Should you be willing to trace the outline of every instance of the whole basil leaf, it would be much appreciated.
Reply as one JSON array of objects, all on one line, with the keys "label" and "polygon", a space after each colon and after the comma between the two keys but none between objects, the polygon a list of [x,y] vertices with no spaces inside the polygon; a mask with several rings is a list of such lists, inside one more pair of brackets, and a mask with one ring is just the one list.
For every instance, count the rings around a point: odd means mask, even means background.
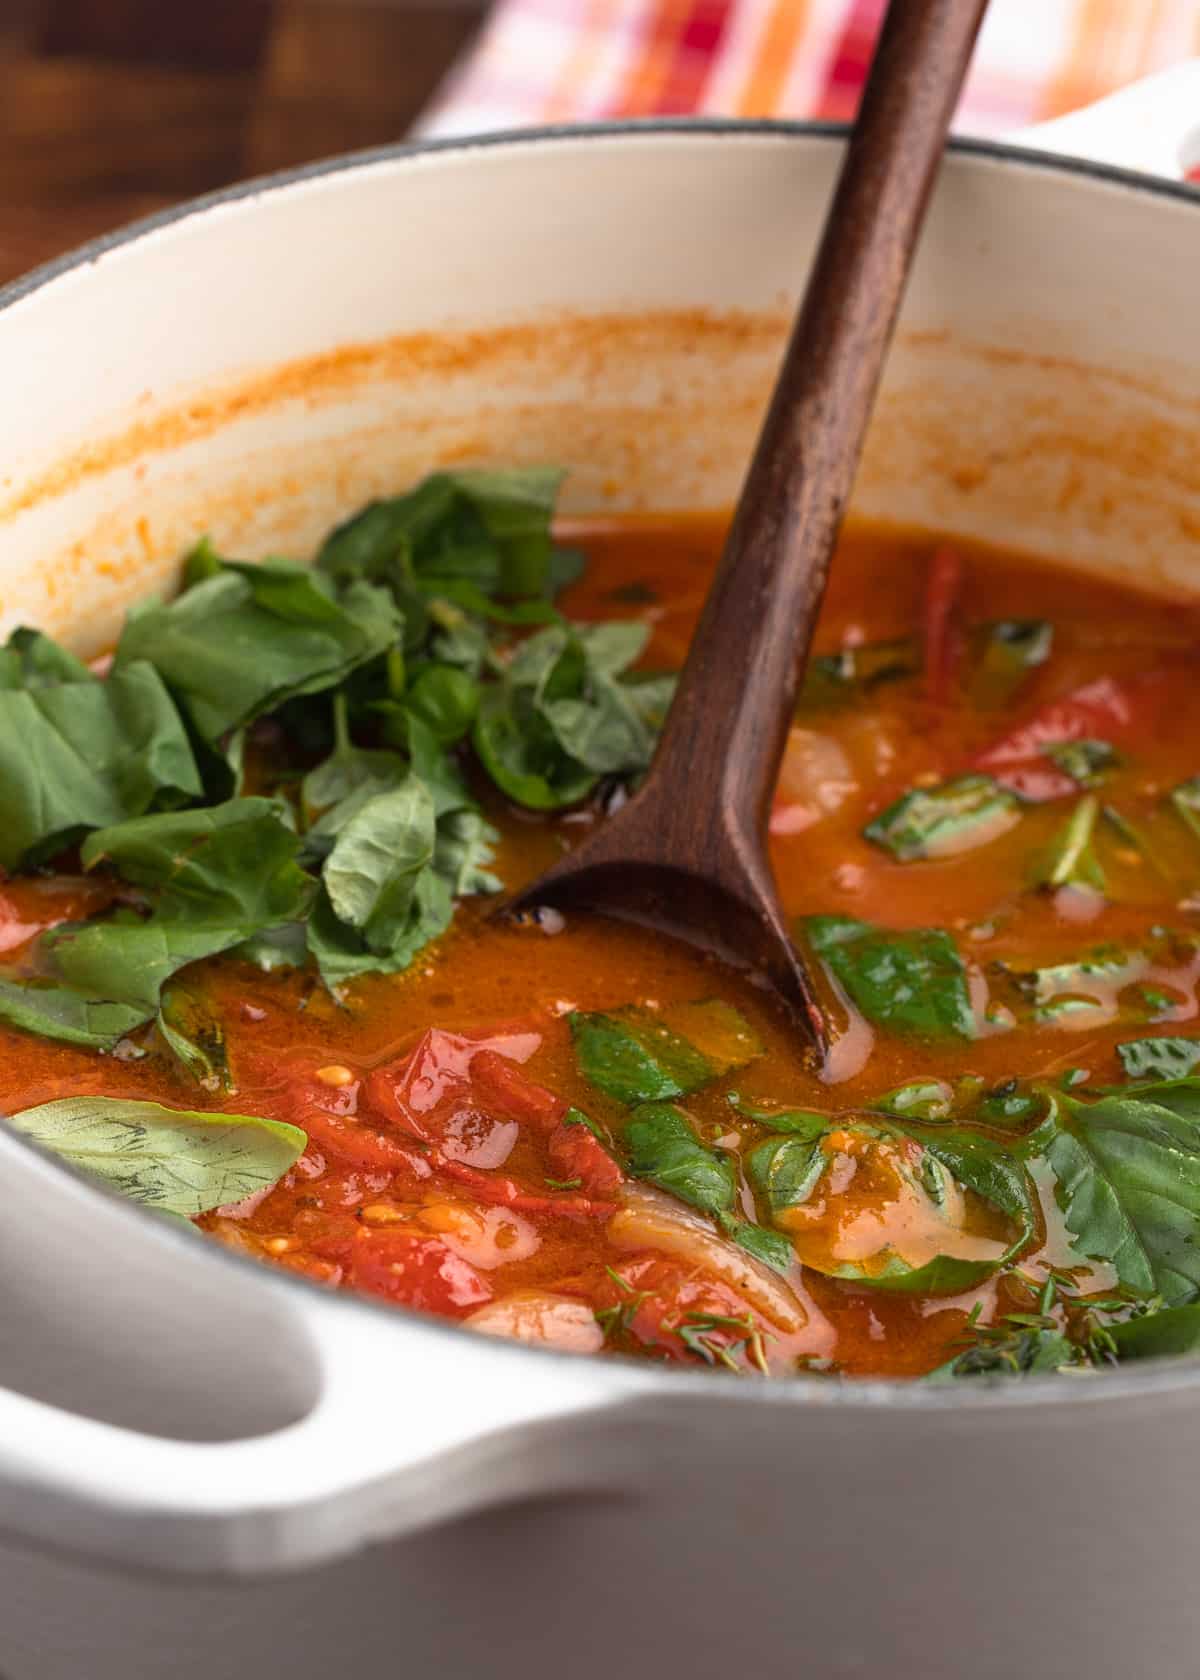
[{"label": "whole basil leaf", "polygon": [[97,679],[82,661],[40,631],[22,626],[12,630],[6,645],[0,651],[0,688],[8,690],[27,690],[67,683],[90,683]]},{"label": "whole basil leaf", "polygon": [[554,625],[530,637],[515,650],[498,684],[484,691],[472,738],[477,754],[491,778],[513,800],[534,809],[556,809],[582,800],[603,775],[635,775],[648,766],[669,698],[665,682],[622,679],[622,674],[643,652],[649,632],[641,623],[614,622],[587,626]]},{"label": "whole basil leaf", "polygon": [[865,837],[901,861],[943,858],[981,847],[1008,832],[1020,820],[1021,804],[1014,794],[984,774],[966,774],[927,789],[912,789],[878,815],[863,831]]},{"label": "whole basil leaf", "polygon": [[852,918],[836,916],[811,916],[801,920],[799,928],[862,1015],[879,1026],[932,1038],[974,1038],[976,1030],[964,966],[950,934],[938,928],[891,932]]},{"label": "whole basil leaf", "polygon": [[98,999],[53,983],[34,980],[0,980],[0,1019],[20,1029],[63,1042],[101,1049],[111,1049],[119,1040],[146,1020],[149,1013],[142,1007]]},{"label": "whole basil leaf", "polygon": [[629,1118],[624,1135],[631,1173],[677,1196],[680,1200],[710,1215],[728,1214],[734,1208],[736,1197],[736,1174],[733,1159],[702,1144],[686,1115],[672,1104],[655,1102],[639,1105]]},{"label": "whole basil leaf", "polygon": [[1131,1318],[1110,1328],[1109,1333],[1116,1347],[1117,1357],[1121,1361],[1191,1354],[1200,1351],[1200,1305],[1193,1304],[1173,1307]]},{"label": "whole basil leaf", "polygon": [[487,593],[521,597],[547,593],[552,580],[550,523],[563,473],[552,467],[498,471],[465,470],[433,473],[405,495],[374,503],[336,529],[327,540],[317,561],[320,567],[334,575],[395,583],[403,574],[422,579],[463,578]]},{"label": "whole basil leaf", "polygon": [[318,964],[324,983],[336,994],[345,984],[365,974],[403,972],[422,949],[450,926],[454,907],[449,884],[432,868],[425,868],[415,878],[407,917],[397,930],[388,949],[373,950],[360,931],[338,918],[324,889],[319,894],[307,927],[308,950]]},{"label": "whole basil leaf", "polygon": [[105,859],[126,879],[151,891],[154,906],[148,920],[127,912],[49,931],[41,941],[58,975],[72,990],[97,1003],[120,1004],[146,1020],[157,1012],[163,983],[186,964],[233,948],[256,933],[296,919],[307,911],[315,884],[295,863],[298,841],[274,801],[253,797],[206,809],[148,816],[95,833],[82,849],[88,868]]},{"label": "whole basil leaf", "polygon": [[416,879],[432,862],[435,838],[435,817],[432,797],[418,777],[408,777],[396,790],[371,797],[341,829],[323,870],[323,887],[335,916],[342,922],[361,933],[369,949],[379,954],[387,953],[408,921]]},{"label": "whole basil leaf", "polygon": [[[157,673],[145,661],[135,661],[103,681],[71,669],[69,656],[41,638],[8,647],[10,679],[21,662],[32,663],[33,679],[27,687],[0,686],[0,800],[6,819],[0,831],[0,865],[10,870],[51,855],[90,830],[141,814],[155,802],[180,802],[200,796],[204,790],[183,723]],[[54,681],[55,671],[65,671],[64,680]]]},{"label": "whole basil leaf", "polygon": [[[747,1177],[773,1219],[810,1199],[829,1166],[837,1137],[849,1131],[866,1140],[917,1142],[921,1150],[919,1172],[922,1190],[935,1204],[944,1199],[943,1174],[1006,1216],[1014,1231],[1006,1248],[995,1257],[974,1260],[941,1253],[918,1267],[886,1250],[882,1267],[853,1262],[829,1266],[830,1275],[884,1290],[932,1294],[955,1293],[971,1287],[1011,1262],[1028,1245],[1036,1230],[1033,1188],[1022,1165],[995,1143],[965,1129],[945,1127],[933,1129],[876,1122],[873,1118],[850,1123],[828,1121],[824,1132],[816,1138],[795,1135],[770,1138],[750,1152],[746,1160]],[[804,1262],[824,1271],[824,1264],[807,1255]]]},{"label": "whole basil leaf", "polygon": [[86,1095],[49,1102],[9,1116],[11,1126],[69,1163],[100,1178],[125,1196],[159,1210],[190,1218],[273,1186],[301,1155],[307,1143],[306,1133],[286,1123],[247,1115],[176,1110],[151,1102]]},{"label": "whole basil leaf", "polygon": [[1055,1179],[1055,1194],[1075,1251],[1081,1258],[1111,1262],[1121,1283],[1137,1295],[1159,1295],[1168,1306],[1187,1304],[1200,1296],[1200,1081],[1185,1080],[1144,1087],[1089,1103],[1058,1092],[1050,1094],[1048,1116],[1024,1144],[1030,1158],[1044,1157]]},{"label": "whole basil leaf", "polygon": [[116,654],[117,671],[138,659],[149,660],[186,709],[201,737],[211,742],[290,699],[335,687],[356,669],[388,651],[401,635],[402,622],[388,593],[363,582],[352,582],[338,593],[328,579],[309,568],[279,560],[253,565],[222,561],[220,570],[166,605],[150,603],[129,615]]},{"label": "whole basil leaf", "polygon": [[498,835],[475,806],[455,765],[422,719],[408,713],[404,733],[409,752],[408,764],[397,754],[357,749],[349,742],[343,706],[335,710],[336,745],[333,755],[306,779],[302,795],[307,811],[333,799],[305,836],[305,856],[326,860],[322,888],[308,933],[308,946],[328,986],[335,990],[361,973],[402,971],[422,948],[449,927],[455,897],[500,890],[501,883],[489,869]]},{"label": "whole basil leaf", "polygon": [[479,686],[466,672],[449,664],[430,664],[418,672],[405,697],[406,709],[422,721],[441,745],[454,745],[469,732],[479,707]]},{"label": "whole basil leaf", "polygon": [[285,808],[277,801],[261,797],[248,797],[201,809],[148,816],[93,833],[80,851],[86,869],[106,861],[123,879],[157,892],[156,915],[174,921],[213,921],[224,919],[266,927],[292,918],[311,896],[312,883],[295,862],[299,844]]}]

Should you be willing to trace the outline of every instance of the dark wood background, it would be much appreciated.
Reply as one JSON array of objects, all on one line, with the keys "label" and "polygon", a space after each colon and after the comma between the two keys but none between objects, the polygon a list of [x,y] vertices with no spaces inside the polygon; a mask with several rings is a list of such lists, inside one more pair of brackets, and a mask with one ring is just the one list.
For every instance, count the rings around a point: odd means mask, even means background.
[{"label": "dark wood background", "polygon": [[134,216],[248,175],[400,138],[477,29],[486,0],[0,0],[0,281]]}]

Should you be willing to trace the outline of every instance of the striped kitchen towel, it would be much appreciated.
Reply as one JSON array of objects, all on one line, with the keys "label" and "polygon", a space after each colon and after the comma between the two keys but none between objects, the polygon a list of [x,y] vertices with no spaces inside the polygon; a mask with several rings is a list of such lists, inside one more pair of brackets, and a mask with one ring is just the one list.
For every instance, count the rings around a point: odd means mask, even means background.
[{"label": "striped kitchen towel", "polygon": [[[779,115],[845,119],[852,116],[886,0],[498,0],[477,45],[444,88],[418,129],[423,136],[462,134],[531,124],[690,113],[754,117]],[[975,135],[999,133],[1079,107],[1141,76],[1200,52],[1200,0],[993,0],[955,128]]]}]

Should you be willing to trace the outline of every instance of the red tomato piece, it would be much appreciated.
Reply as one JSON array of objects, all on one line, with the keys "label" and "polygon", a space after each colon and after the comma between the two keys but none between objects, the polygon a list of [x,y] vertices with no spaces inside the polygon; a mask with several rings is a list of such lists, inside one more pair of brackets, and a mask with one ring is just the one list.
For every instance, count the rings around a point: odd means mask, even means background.
[{"label": "red tomato piece", "polygon": [[607,1218],[613,1215],[616,1205],[611,1201],[597,1200],[583,1195],[567,1193],[541,1194],[530,1192],[511,1178],[481,1171],[457,1161],[438,1160],[437,1166],[440,1176],[454,1180],[470,1187],[481,1201],[510,1208],[517,1212],[588,1218]]},{"label": "red tomato piece", "polygon": [[966,641],[961,612],[961,597],[965,568],[961,555],[954,549],[943,546],[935,550],[930,562],[923,611],[924,664],[926,694],[934,704],[943,705],[951,700],[966,649]]},{"label": "red tomato piece", "polygon": [[349,1287],[413,1308],[456,1319],[492,1299],[492,1288],[480,1273],[438,1238],[393,1231],[358,1238],[345,1261],[345,1281]]},{"label": "red tomato piece", "polygon": [[416,1180],[428,1178],[432,1172],[429,1163],[418,1151],[406,1147],[368,1123],[349,1119],[309,1104],[299,1115],[296,1121],[307,1132],[310,1142],[326,1154],[368,1172],[401,1172]]},{"label": "red tomato piece", "polygon": [[580,1180],[580,1188],[592,1197],[610,1196],[624,1180],[621,1168],[600,1140],[582,1123],[568,1124],[561,1120],[549,1139],[548,1152],[554,1175],[563,1181]]},{"label": "red tomato piece", "polygon": [[1043,802],[1077,793],[1079,784],[1045,757],[1045,749],[1053,744],[1097,738],[1113,742],[1153,732],[1170,697],[1166,671],[1160,670],[1122,681],[1105,676],[1081,686],[1035,710],[1013,730],[974,757],[973,767],[991,772],[996,780],[1030,802]]},{"label": "red tomato piece", "polygon": [[499,1033],[478,1040],[432,1028],[421,1037],[413,1051],[398,1063],[390,1063],[369,1073],[363,1084],[363,1101],[385,1120],[430,1143],[441,1140],[445,1118],[456,1107],[475,1104],[472,1082],[473,1064],[482,1051],[523,1063],[538,1048],[542,1035],[532,1032]]},{"label": "red tomato piece", "polygon": [[642,1345],[675,1360],[716,1364],[724,1354],[740,1363],[760,1361],[763,1331],[745,1300],[730,1287],[714,1279],[697,1276],[693,1268],[655,1256],[622,1264],[617,1273],[624,1281],[624,1287],[614,1282],[605,1286],[602,1306],[620,1308],[626,1332]]},{"label": "red tomato piece", "polygon": [[530,1081],[493,1049],[482,1049],[472,1062],[472,1083],[476,1100],[487,1110],[524,1124],[529,1124],[544,1132],[549,1131],[569,1106],[564,1100]]}]

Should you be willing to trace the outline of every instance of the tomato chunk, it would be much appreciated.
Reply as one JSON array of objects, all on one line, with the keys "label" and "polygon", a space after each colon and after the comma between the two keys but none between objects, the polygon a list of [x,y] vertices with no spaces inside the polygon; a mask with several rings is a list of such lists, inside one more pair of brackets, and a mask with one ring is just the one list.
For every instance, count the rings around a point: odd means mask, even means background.
[{"label": "tomato chunk", "polygon": [[410,1233],[386,1232],[362,1238],[355,1243],[345,1263],[345,1280],[351,1288],[423,1311],[457,1319],[492,1299],[492,1288],[484,1277],[470,1264],[439,1239]]},{"label": "tomato chunk", "polygon": [[477,1039],[432,1028],[423,1035],[412,1052],[400,1061],[373,1070],[363,1083],[363,1101],[386,1121],[427,1142],[441,1141],[447,1118],[459,1107],[476,1102],[473,1081],[475,1061],[485,1052],[495,1061],[505,1058],[522,1063],[540,1046],[541,1035],[534,1032],[500,1033]]},{"label": "tomato chunk", "polygon": [[592,1196],[611,1196],[624,1180],[624,1175],[616,1161],[603,1144],[584,1123],[560,1121],[549,1139],[548,1154],[556,1177],[564,1181],[579,1180],[580,1188]]},{"label": "tomato chunk", "polygon": [[973,767],[991,772],[997,781],[1028,801],[1041,802],[1069,796],[1079,791],[1077,782],[1045,757],[1045,748],[1056,744],[1095,738],[1117,743],[1136,735],[1153,733],[1169,697],[1165,671],[1153,671],[1123,682],[1104,675],[1034,710],[1019,725],[974,757]]},{"label": "tomato chunk", "polygon": [[315,1106],[307,1106],[295,1121],[308,1133],[310,1145],[335,1158],[365,1171],[403,1172],[413,1179],[419,1180],[430,1177],[431,1167],[417,1150],[408,1148],[370,1124],[327,1112]]},{"label": "tomato chunk", "polygon": [[672,1360],[695,1363],[748,1365],[761,1369],[765,1359],[764,1336],[768,1335],[746,1302],[734,1289],[677,1263],[657,1257],[647,1257],[621,1265],[603,1291],[602,1307],[615,1312],[616,1323],[633,1341]]},{"label": "tomato chunk", "polygon": [[960,607],[965,568],[962,556],[951,547],[941,546],[933,553],[928,573],[923,613],[924,664],[926,694],[934,704],[945,705],[952,697],[966,649],[966,639]]}]

